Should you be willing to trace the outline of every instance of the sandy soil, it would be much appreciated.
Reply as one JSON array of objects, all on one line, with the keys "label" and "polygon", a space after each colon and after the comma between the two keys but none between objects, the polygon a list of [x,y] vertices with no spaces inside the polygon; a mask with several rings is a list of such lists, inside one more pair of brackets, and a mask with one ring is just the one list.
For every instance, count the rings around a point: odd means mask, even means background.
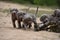
[{"label": "sandy soil", "polygon": [[[36,32],[32,29],[28,30],[29,29],[26,30],[13,28],[11,20],[11,18],[10,14],[7,16],[6,17],[7,13],[0,12],[0,40],[60,40],[60,33],[49,32],[43,31]],[[8,8],[12,8],[15,7],[20,8],[21,5],[15,4],[10,3],[0,2],[0,8],[6,8],[4,9]],[[37,22],[39,22],[38,18],[37,17]],[[22,7],[24,7],[23,5]],[[8,5],[10,6],[7,6]]]}]

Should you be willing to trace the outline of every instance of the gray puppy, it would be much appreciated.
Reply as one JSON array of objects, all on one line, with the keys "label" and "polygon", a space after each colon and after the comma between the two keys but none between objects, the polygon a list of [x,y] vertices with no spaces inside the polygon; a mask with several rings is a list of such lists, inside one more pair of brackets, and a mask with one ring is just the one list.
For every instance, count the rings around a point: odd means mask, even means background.
[{"label": "gray puppy", "polygon": [[24,12],[19,12],[18,9],[15,8],[10,10],[12,23],[13,23],[13,27],[16,28],[15,20],[16,21],[17,19],[18,24],[18,28],[21,28],[21,23],[22,19],[25,14]]},{"label": "gray puppy", "polygon": [[30,13],[26,13],[26,15],[24,15],[23,20],[23,27],[26,29],[28,25],[30,29],[32,25],[32,23],[34,23],[34,27],[35,31],[37,30],[37,26],[36,17],[35,15]]}]

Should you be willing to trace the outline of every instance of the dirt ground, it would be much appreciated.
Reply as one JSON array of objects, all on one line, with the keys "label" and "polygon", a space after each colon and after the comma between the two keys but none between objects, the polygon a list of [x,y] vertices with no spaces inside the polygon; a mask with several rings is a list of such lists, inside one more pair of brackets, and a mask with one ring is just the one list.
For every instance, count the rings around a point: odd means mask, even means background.
[{"label": "dirt ground", "polygon": [[[34,29],[28,29],[26,30],[13,28],[11,20],[11,18],[10,14],[7,16],[6,17],[7,13],[0,12],[0,40],[60,40],[60,33],[57,33],[44,31],[35,32]],[[14,4],[10,3],[12,4],[8,3],[0,2],[0,8],[6,8],[4,9],[9,8],[13,8],[15,6],[18,8],[20,8],[21,5]],[[37,17],[37,22],[39,22],[38,18]],[[7,6],[8,4],[9,6],[10,7]]]}]

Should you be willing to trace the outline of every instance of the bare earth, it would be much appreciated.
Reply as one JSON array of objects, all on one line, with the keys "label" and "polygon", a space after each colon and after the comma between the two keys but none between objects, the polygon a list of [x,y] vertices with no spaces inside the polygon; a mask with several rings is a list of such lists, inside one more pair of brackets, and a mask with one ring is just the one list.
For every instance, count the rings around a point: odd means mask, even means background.
[{"label": "bare earth", "polygon": [[[49,32],[43,31],[36,32],[32,29],[31,29],[27,30],[29,29],[26,30],[13,28],[11,20],[11,16],[10,15],[6,16],[8,14],[6,13],[0,12],[0,40],[60,40],[60,33]],[[25,6],[21,5],[15,4],[10,3],[0,2],[0,8],[5,8],[3,9],[11,8],[15,7],[19,9],[19,8],[23,8]],[[39,22],[38,18],[37,17],[37,22]]]}]

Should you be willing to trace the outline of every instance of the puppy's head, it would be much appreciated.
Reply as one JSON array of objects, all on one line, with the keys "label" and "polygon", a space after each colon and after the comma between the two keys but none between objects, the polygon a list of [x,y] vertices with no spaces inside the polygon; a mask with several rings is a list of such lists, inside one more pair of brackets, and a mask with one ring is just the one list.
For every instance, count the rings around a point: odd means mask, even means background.
[{"label": "puppy's head", "polygon": [[14,8],[10,10],[10,13],[17,13],[18,11],[18,9]]}]

